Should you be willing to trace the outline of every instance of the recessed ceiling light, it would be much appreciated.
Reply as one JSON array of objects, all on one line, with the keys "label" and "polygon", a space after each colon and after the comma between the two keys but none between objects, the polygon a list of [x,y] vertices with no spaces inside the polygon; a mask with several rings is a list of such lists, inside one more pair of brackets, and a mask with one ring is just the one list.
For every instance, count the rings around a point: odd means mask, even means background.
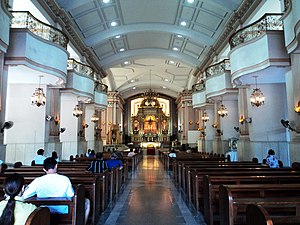
[{"label": "recessed ceiling light", "polygon": [[133,83],[135,80],[133,79],[129,82]]},{"label": "recessed ceiling light", "polygon": [[177,47],[173,47],[174,52],[175,51],[178,51],[179,49]]},{"label": "recessed ceiling light", "polygon": [[115,38],[117,39],[121,37],[121,35],[116,35]]},{"label": "recessed ceiling light", "polygon": [[130,63],[127,61],[124,62],[125,66],[126,65]]},{"label": "recessed ceiling light", "polygon": [[126,51],[124,50],[126,49],[122,48],[118,50],[121,52]]},{"label": "recessed ceiling light", "polygon": [[131,88],[134,90],[137,88],[135,87]]},{"label": "recessed ceiling light", "polygon": [[113,27],[117,25],[117,22],[113,21],[112,20],[111,25]]},{"label": "recessed ceiling light", "polygon": [[110,3],[110,0],[103,0],[103,3],[108,4],[106,3]]},{"label": "recessed ceiling light", "polygon": [[170,62],[169,60],[170,64],[174,64],[175,62],[171,60]]},{"label": "recessed ceiling light", "polygon": [[166,78],[164,80],[167,82],[170,80]]},{"label": "recessed ceiling light", "polygon": [[188,3],[194,3],[194,0],[187,0]]},{"label": "recessed ceiling light", "polygon": [[178,38],[182,38],[183,36],[178,34],[177,36]]},{"label": "recessed ceiling light", "polygon": [[166,87],[164,86],[161,88],[166,89]]},{"label": "recessed ceiling light", "polygon": [[186,21],[181,21],[180,24],[182,26],[186,26],[187,25]]}]

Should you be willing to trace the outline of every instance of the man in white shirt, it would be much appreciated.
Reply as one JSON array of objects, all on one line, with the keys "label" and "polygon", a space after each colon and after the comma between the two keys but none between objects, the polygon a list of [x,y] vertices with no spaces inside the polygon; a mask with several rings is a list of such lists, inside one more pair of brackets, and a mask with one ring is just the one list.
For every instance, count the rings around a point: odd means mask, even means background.
[{"label": "man in white shirt", "polygon": [[[43,170],[45,171],[46,175],[36,178],[29,184],[27,188],[23,194],[24,199],[35,195],[40,198],[47,197],[74,197],[74,191],[71,184],[70,179],[66,176],[57,173],[57,162],[54,158],[50,157],[44,160],[44,166]],[[47,206],[50,210],[51,213],[68,214],[68,206]],[[90,200],[86,199],[86,221],[90,210],[89,205],[89,201]]]}]

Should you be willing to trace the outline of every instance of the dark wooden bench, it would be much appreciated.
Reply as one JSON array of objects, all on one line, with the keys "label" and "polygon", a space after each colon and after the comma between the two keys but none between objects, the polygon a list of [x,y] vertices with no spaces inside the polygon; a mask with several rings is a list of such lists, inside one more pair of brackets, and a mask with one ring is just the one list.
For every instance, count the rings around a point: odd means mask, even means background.
[{"label": "dark wooden bench", "polygon": [[233,168],[209,168],[198,171],[191,171],[190,177],[191,181],[190,180],[191,184],[190,187],[192,188],[191,193],[191,198],[192,204],[194,204],[196,209],[199,211],[203,211],[203,179],[204,175],[219,175],[221,174],[225,176],[230,176],[241,175],[250,176],[254,174],[258,176],[269,175],[271,174],[280,176],[285,175],[289,175],[293,174],[300,175],[299,171],[293,171],[290,169],[281,169],[259,168],[241,168],[237,169]]},{"label": "dark wooden bench", "polygon": [[74,197],[70,198],[65,197],[63,198],[42,198],[32,197],[25,200],[25,202],[28,202],[34,204],[38,206],[57,205],[67,205],[68,207],[68,214],[51,214],[51,225],[59,225],[63,224],[76,225],[83,225],[85,220],[84,215],[85,217],[85,194],[84,185],[77,185],[75,189],[75,193]]},{"label": "dark wooden bench", "polygon": [[50,210],[46,207],[38,207],[30,214],[25,223],[25,225],[50,225]]},{"label": "dark wooden bench", "polygon": [[252,204],[258,204],[264,206],[273,207],[276,205],[281,206],[284,204],[292,204],[297,205],[295,210],[299,212],[300,200],[300,191],[299,193],[300,185],[298,184],[259,184],[254,185],[219,185],[219,203],[220,225],[246,224],[246,209],[247,205]]},{"label": "dark wooden bench", "polygon": [[[214,223],[218,223],[217,218],[219,218],[219,198],[218,200],[219,192],[219,185],[228,185],[251,184],[300,184],[300,175],[296,175],[278,176],[275,173],[273,174],[261,176],[257,175],[250,175],[220,176],[205,175],[203,178],[203,206],[204,216],[205,220],[208,225],[213,225]],[[214,220],[215,217],[215,222]]]},{"label": "dark wooden bench", "polygon": [[[249,204],[246,209],[246,225],[296,225],[300,224],[300,217],[299,212],[296,212],[299,205],[292,203],[293,204],[287,203],[282,203],[279,205],[273,205],[272,207],[266,208],[260,205],[254,204]],[[291,215],[290,211],[294,208],[295,214]]]}]

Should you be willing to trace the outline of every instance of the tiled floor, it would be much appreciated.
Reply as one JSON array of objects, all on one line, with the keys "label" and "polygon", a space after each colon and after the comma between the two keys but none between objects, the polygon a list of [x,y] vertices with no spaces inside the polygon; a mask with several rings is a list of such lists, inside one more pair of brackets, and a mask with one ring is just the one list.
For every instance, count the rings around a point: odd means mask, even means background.
[{"label": "tiled floor", "polygon": [[144,156],[137,169],[132,175],[132,177],[121,196],[115,204],[112,210],[109,210],[102,215],[98,225],[185,225],[205,224],[201,215],[190,210],[182,199],[180,194],[176,189],[168,173],[164,171],[163,165],[159,161],[158,156]]}]

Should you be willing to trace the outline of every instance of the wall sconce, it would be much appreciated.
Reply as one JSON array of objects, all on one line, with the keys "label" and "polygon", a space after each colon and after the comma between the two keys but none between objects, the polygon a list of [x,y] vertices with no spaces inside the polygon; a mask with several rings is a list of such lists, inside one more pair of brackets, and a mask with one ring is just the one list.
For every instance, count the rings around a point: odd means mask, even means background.
[{"label": "wall sconce", "polygon": [[242,115],[241,114],[239,121],[242,125],[244,122],[248,123],[252,123],[252,118],[251,117],[247,118],[246,118]]},{"label": "wall sconce", "polygon": [[84,129],[89,127],[89,125],[85,123],[84,123],[83,122],[82,127]]},{"label": "wall sconce", "polygon": [[64,133],[66,129],[67,128],[60,128],[59,133]]},{"label": "wall sconce", "polygon": [[57,125],[61,122],[60,121],[59,116],[55,116],[54,121],[56,126]]},{"label": "wall sconce", "polygon": [[209,121],[209,117],[207,113],[205,112],[204,111],[202,118],[203,121],[205,122]]},{"label": "wall sconce", "polygon": [[234,127],[234,129],[235,131],[240,133],[240,128],[238,127]]},{"label": "wall sconce", "polygon": [[294,107],[294,111],[297,113],[300,113],[300,101],[298,101],[298,104]]},{"label": "wall sconce", "polygon": [[99,121],[99,117],[95,114],[93,114],[93,116],[91,118],[91,122],[95,123]]},{"label": "wall sconce", "polygon": [[193,121],[191,119],[189,122],[189,125],[193,125]]}]

